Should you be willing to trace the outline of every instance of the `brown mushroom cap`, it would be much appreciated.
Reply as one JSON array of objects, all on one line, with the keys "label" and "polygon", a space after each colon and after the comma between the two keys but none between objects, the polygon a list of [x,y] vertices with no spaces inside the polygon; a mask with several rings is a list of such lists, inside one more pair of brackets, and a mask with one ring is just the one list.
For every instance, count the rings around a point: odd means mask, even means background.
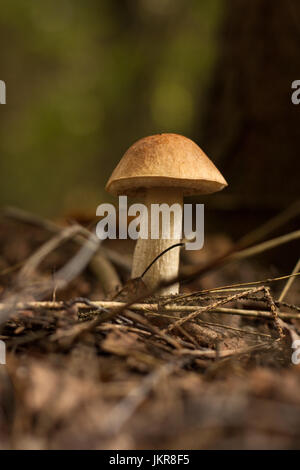
[{"label": "brown mushroom cap", "polygon": [[192,195],[213,193],[224,188],[228,184],[212,162],[199,147],[191,140],[183,136],[175,134],[159,134],[140,139],[128,149],[113,172],[106,185],[106,190],[115,195],[123,195],[134,196],[148,188],[159,187],[169,187],[181,189],[184,195]]}]

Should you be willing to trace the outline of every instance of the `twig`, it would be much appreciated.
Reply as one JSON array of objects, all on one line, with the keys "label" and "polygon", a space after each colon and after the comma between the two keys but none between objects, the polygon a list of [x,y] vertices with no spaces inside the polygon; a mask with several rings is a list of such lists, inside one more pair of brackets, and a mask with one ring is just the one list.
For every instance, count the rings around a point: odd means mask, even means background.
[{"label": "twig", "polygon": [[292,274],[288,279],[282,291],[278,300],[280,302],[282,302],[295,279],[295,276],[292,275],[298,274],[298,272],[300,268],[300,258],[299,258],[292,272]]},{"label": "twig", "polygon": [[2,209],[1,212],[5,216],[29,224],[41,227],[51,232],[55,233],[61,230],[59,226],[53,222],[40,216],[19,208],[17,207],[7,206]]},{"label": "twig", "polygon": [[[295,277],[300,275],[300,273],[296,273],[278,277],[274,278],[270,278],[262,280],[242,283],[233,284],[214,288],[210,289],[205,289],[191,293],[171,297],[170,299],[163,301],[162,305],[166,305],[170,302],[174,302],[191,297],[200,296],[207,293],[226,292],[232,292],[241,291],[249,293],[251,290],[251,286],[261,284],[266,284],[287,279],[291,277]],[[245,286],[250,286],[246,291]]]},{"label": "twig", "polygon": [[253,247],[241,250],[239,248],[239,243],[222,255],[203,266],[194,268],[189,268],[174,278],[162,281],[154,290],[150,291],[147,295],[152,295],[162,289],[177,283],[191,281],[198,277],[202,276],[213,270],[222,266],[232,261],[245,258],[268,250],[289,242],[300,238],[300,230],[275,238],[267,241]]},{"label": "twig", "polygon": [[[179,319],[175,322],[167,327],[164,332],[169,332],[181,325],[187,321],[191,321],[199,315],[209,311],[213,310],[220,305],[222,305],[234,300],[236,300],[244,296],[245,292],[242,292],[235,294],[224,299],[219,300],[205,307],[203,307],[191,313],[185,317]],[[278,316],[279,314],[272,298],[267,287],[262,286],[260,287],[254,288],[250,291],[248,291],[245,293],[253,293],[261,291],[265,292],[266,296],[267,296],[276,326],[277,327],[281,338],[283,337],[283,332],[281,327],[278,322]]]},{"label": "twig", "polygon": [[144,317],[136,313],[129,310],[125,310],[125,315],[133,321],[141,324],[148,329],[154,334],[160,337],[176,349],[181,349],[181,347],[179,343],[173,338],[166,334],[164,331],[153,325]]},{"label": "twig", "polygon": [[33,276],[38,266],[42,261],[48,254],[56,249],[59,245],[63,243],[67,240],[73,237],[81,231],[81,229],[78,225],[74,225],[66,228],[59,233],[41,246],[29,257],[24,265],[20,271],[18,275],[18,281],[21,282],[25,279],[26,280]]},{"label": "twig", "polygon": [[[20,221],[26,223],[41,227],[48,231],[52,233],[57,233],[61,232],[65,228],[58,225],[52,221],[35,214],[29,212],[15,207],[5,207],[1,212],[6,216]],[[106,247],[102,246],[101,249],[102,253],[114,264],[127,272],[131,272],[131,263],[129,259],[117,252]],[[78,234],[72,240],[81,245],[85,243],[85,237],[82,236],[82,234]],[[12,269],[17,268],[19,264],[11,268]],[[8,267],[3,273],[8,271]],[[89,230],[85,229],[90,235]],[[23,262],[20,263],[22,266]]]},{"label": "twig", "polygon": [[256,245],[252,247],[239,251],[233,254],[231,258],[234,259],[243,259],[266,251],[276,247],[294,240],[300,238],[300,230],[295,231],[278,237]]},{"label": "twig", "polygon": [[[225,324],[221,324],[213,322],[209,322],[201,320],[198,319],[197,323],[191,323],[192,325],[196,324],[198,325],[199,323],[210,326],[235,331],[240,333],[252,335],[257,336],[262,336],[271,338],[271,335],[262,333],[258,333],[242,329],[229,326]],[[228,313],[232,313],[227,311],[232,310],[235,315],[238,310],[238,312],[242,312],[241,314],[242,316],[245,311],[244,310],[230,309],[226,309],[218,308],[213,312]],[[159,313],[149,312],[149,315],[154,316],[158,316],[177,320],[178,318],[177,316],[171,315],[166,315],[162,313]],[[183,330],[183,327],[178,327],[179,331],[180,331],[184,334],[188,334]],[[268,313],[268,317],[266,318],[270,318],[270,314],[267,312],[261,312],[264,313]],[[259,312],[254,312],[257,313],[261,313]]]},{"label": "twig", "polygon": [[[99,242],[95,235],[90,234],[90,238],[86,242],[79,250],[73,258],[69,261],[60,269],[55,274],[53,278],[44,280],[35,284],[30,280],[23,279],[24,275],[20,277],[23,284],[19,292],[11,294],[5,301],[1,310],[0,323],[4,323],[15,309],[21,298],[29,294],[34,296],[36,298],[43,298],[47,293],[51,293],[53,291],[53,287],[59,289],[63,288],[84,269],[98,248]],[[42,247],[39,251],[39,255],[31,261],[34,267],[40,262]],[[54,237],[55,241],[52,245],[52,248],[56,246],[57,241],[62,239],[62,233],[59,237]],[[47,248],[42,253],[43,256],[49,248],[48,242],[46,242]],[[70,227],[67,231],[68,236],[72,232]],[[76,231],[74,228],[74,234]]]},{"label": "twig", "polygon": [[146,268],[142,274],[141,274],[140,278],[143,278],[153,265],[157,260],[163,256],[168,252],[173,249],[177,247],[181,247],[184,246],[184,243],[182,242],[174,244],[171,246],[170,246],[157,255]]},{"label": "twig", "polygon": [[110,261],[104,256],[99,252],[90,260],[90,267],[91,269],[99,280],[99,282],[105,293],[107,295],[115,294],[121,287],[121,281],[118,274],[116,270]]},{"label": "twig", "polygon": [[280,338],[283,339],[284,337],[284,335],[282,327],[279,320],[279,312],[277,307],[271,295],[270,290],[268,287],[264,287],[264,291],[270,307],[271,311],[273,315],[276,326],[279,333]]},{"label": "twig", "polygon": [[247,234],[239,240],[239,244],[241,247],[250,245],[256,243],[262,239],[267,235],[276,229],[283,225],[288,221],[296,216],[300,213],[300,201],[298,200],[285,210],[281,212],[274,217],[270,219],[265,223],[259,227]]},{"label": "twig", "polygon": [[[87,310],[93,309],[96,311],[90,311],[90,315],[97,314],[102,311],[108,311],[108,309],[117,309],[121,311],[128,305],[126,302],[110,301],[90,301],[87,303],[84,299],[78,300],[66,303],[62,301],[55,301],[57,302],[47,301],[17,302],[14,306],[16,311],[41,309],[58,310],[63,310],[72,304],[77,304],[78,309]],[[194,312],[199,310],[199,305],[167,305],[162,307],[160,304],[154,303],[135,303],[130,306],[131,310],[148,313],[155,312],[180,312],[184,313],[189,312]],[[247,316],[247,317],[274,318],[270,312],[259,310],[255,310],[228,308],[213,307],[213,312],[228,314]],[[300,319],[300,314],[298,313],[279,312],[278,316],[284,319]],[[0,312],[6,309],[7,305],[4,303],[0,303]],[[246,294],[242,291],[241,297]]]},{"label": "twig", "polygon": [[181,349],[178,354],[189,356],[211,359],[215,359],[218,353],[218,358],[224,358],[232,356],[237,356],[241,355],[248,354],[256,350],[267,348],[271,348],[274,343],[266,342],[268,343],[262,343],[252,346],[244,348],[229,350],[220,351],[210,350],[191,350]]},{"label": "twig", "polygon": [[296,311],[299,312],[300,312],[300,307],[297,306],[293,304],[285,302],[286,301],[275,301],[275,304],[279,307],[283,306]]},{"label": "twig", "polygon": [[[255,310],[228,308],[217,308],[213,310],[213,312],[243,316],[249,317],[266,318],[273,318],[273,316],[270,312],[262,310]],[[285,312],[280,312],[279,311],[278,316],[283,319],[300,319],[300,315],[296,313],[296,314]]]},{"label": "twig", "polygon": [[239,333],[251,335],[258,337],[258,336],[262,336],[270,338],[272,338],[271,335],[262,333],[259,332],[259,333],[242,329],[240,328],[232,327],[225,324],[220,324],[213,322],[209,322],[201,320],[198,320],[199,323],[211,326],[215,328],[227,329]]}]

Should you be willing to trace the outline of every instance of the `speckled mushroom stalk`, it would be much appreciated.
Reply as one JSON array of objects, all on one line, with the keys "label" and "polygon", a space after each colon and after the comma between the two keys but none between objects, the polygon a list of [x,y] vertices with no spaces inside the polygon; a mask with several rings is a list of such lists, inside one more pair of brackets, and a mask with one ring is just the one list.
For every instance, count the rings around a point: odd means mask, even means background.
[{"label": "speckled mushroom stalk", "polygon": [[[153,204],[166,204],[170,207],[174,204],[179,204],[182,210],[183,200],[183,195],[181,189],[167,188],[149,188],[145,194],[144,203],[148,211],[148,239],[139,238],[135,247],[131,277],[133,278],[140,277],[153,260],[161,253],[168,248],[173,245],[180,242],[182,229],[182,217],[179,221],[171,212],[170,223],[170,234],[171,238],[165,239],[162,238],[162,224],[160,223],[158,229],[160,238],[156,239],[151,238],[151,208]],[[180,247],[175,247],[159,258],[146,273],[143,279],[149,289],[154,289],[159,285],[162,280],[167,280],[175,278],[178,274],[179,267]],[[165,288],[160,291],[161,295],[177,294],[179,291],[179,284],[177,283]]]}]

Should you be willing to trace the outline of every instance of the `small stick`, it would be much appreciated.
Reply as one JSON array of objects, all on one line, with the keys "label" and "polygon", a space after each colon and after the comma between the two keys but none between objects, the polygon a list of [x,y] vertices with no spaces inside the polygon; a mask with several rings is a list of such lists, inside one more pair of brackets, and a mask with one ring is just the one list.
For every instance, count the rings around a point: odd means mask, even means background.
[{"label": "small stick", "polygon": [[[201,320],[198,320],[197,324],[192,322],[191,324],[195,324],[199,325],[201,322],[201,324],[219,328],[226,329],[227,329],[241,333],[246,334],[257,336],[262,336],[271,338],[271,335],[262,333],[258,333],[233,327],[231,327],[225,324],[221,324],[213,322],[209,322]],[[176,320],[179,318],[176,316],[174,316],[151,312],[149,312],[149,315],[156,316],[160,316],[166,318],[174,319]],[[177,328],[184,333],[182,326]],[[224,310],[222,309],[216,309],[215,311]],[[270,314],[267,316],[270,317]]]},{"label": "small stick", "polygon": [[246,258],[271,249],[296,239],[300,238],[300,229],[281,236],[268,240],[267,241],[245,249],[238,251],[231,256],[231,259],[241,259]]},{"label": "small stick", "polygon": [[[40,227],[52,233],[57,233],[61,232],[65,228],[52,221],[42,217],[19,208],[13,207],[5,207],[0,213],[2,212],[5,216],[19,221],[25,223]],[[131,263],[130,259],[111,249],[103,246],[101,246],[101,250],[103,253],[111,262],[129,273],[131,269]],[[85,243],[85,238],[79,233],[72,238],[72,240],[81,245]],[[5,274],[23,265],[26,261],[23,261],[11,267],[5,269],[0,275]],[[83,227],[81,228],[87,232],[89,237],[91,232]],[[77,222],[76,225],[80,225]]]},{"label": "small stick", "polygon": [[282,328],[279,319],[279,312],[277,307],[271,295],[270,290],[268,287],[264,287],[264,291],[270,307],[271,311],[273,315],[276,326],[279,333],[280,338],[283,339],[284,337],[283,329]]},{"label": "small stick", "polygon": [[[219,300],[207,306],[193,312],[185,317],[181,318],[172,324],[168,326],[165,330],[165,332],[169,332],[181,325],[187,321],[190,321],[195,318],[199,315],[205,312],[211,311],[220,305],[222,305],[234,300],[236,300],[244,296],[246,292],[241,292],[234,295],[228,297],[224,299]],[[264,291],[268,299],[275,323],[278,329],[281,339],[283,336],[283,331],[278,321],[278,312],[273,300],[269,291],[266,287],[262,286],[262,287],[253,288],[251,291],[247,291],[247,293],[253,293],[261,291]]]},{"label": "small stick", "polygon": [[[157,312],[161,311],[182,312],[194,312],[204,308],[197,305],[170,305],[162,306],[156,303],[135,303],[130,306],[130,310],[145,312]],[[109,301],[88,301],[88,303],[83,299],[75,302],[70,302],[70,304],[76,304],[79,309],[94,309],[98,311],[94,312],[90,312],[90,314],[98,314],[101,310],[107,311],[107,309],[121,309],[128,306],[127,302]],[[50,301],[34,301],[30,302],[19,302],[14,305],[14,309],[20,311],[30,309],[64,310],[69,304],[62,301],[58,301],[54,302]],[[272,318],[272,314],[266,311],[229,308],[223,308],[215,307],[212,311],[220,313],[253,317],[268,318]],[[284,319],[300,319],[300,313],[279,312],[278,316]],[[8,307],[5,303],[0,303],[0,312]],[[243,291],[242,296],[246,295]]]},{"label": "small stick", "polygon": [[294,273],[282,276],[274,278],[270,278],[262,280],[235,284],[217,287],[216,288],[200,290],[192,293],[185,294],[174,297],[163,302],[164,306],[171,301],[176,302],[177,300],[181,300],[185,298],[199,296],[203,294],[209,293],[228,292],[234,292],[243,290],[245,293],[245,289],[243,287],[249,286],[246,292],[249,293],[251,290],[251,286],[261,284],[265,284],[290,278],[291,277],[295,277],[300,275],[300,273]]},{"label": "small stick", "polygon": [[59,245],[63,243],[67,240],[73,237],[81,231],[80,226],[76,225],[68,227],[61,231],[55,236],[46,242],[37,249],[28,259],[25,264],[20,271],[18,275],[18,279],[20,282],[24,279],[30,278],[35,272],[38,266],[41,262],[48,254],[56,249]]},{"label": "small stick", "polygon": [[289,277],[282,291],[278,300],[279,302],[283,301],[287,293],[295,279],[295,276],[292,276],[299,273],[298,272],[300,268],[300,258],[299,258],[292,272],[292,274],[293,275]]},{"label": "small stick", "polygon": [[118,274],[115,268],[111,262],[107,258],[100,253],[102,252],[97,252],[94,256],[90,261],[90,268],[94,273],[98,279],[100,284],[104,291],[106,295],[112,295],[116,293],[120,289],[122,284]]},{"label": "small stick", "polygon": [[152,334],[156,335],[160,337],[176,349],[181,349],[181,347],[179,343],[173,338],[166,334],[164,331],[153,325],[144,317],[136,313],[132,312],[129,310],[125,310],[125,315],[132,320],[137,323],[141,324],[152,332]]},{"label": "small stick", "polygon": [[162,281],[156,288],[148,293],[151,295],[163,288],[171,286],[179,282],[188,282],[206,274],[211,271],[227,264],[233,261],[249,257],[289,242],[300,238],[300,230],[298,230],[284,235],[246,249],[240,250],[239,243],[225,253],[203,266],[186,270],[174,278]]},{"label": "small stick", "polygon": [[145,275],[157,260],[165,254],[172,249],[176,247],[183,246],[184,246],[184,243],[180,242],[181,243],[172,244],[174,245],[170,246],[157,255],[146,268],[142,274],[141,274],[140,278],[143,278]]},{"label": "small stick", "polygon": [[[268,343],[264,343],[258,344],[244,348],[220,351],[218,353],[218,358],[224,358],[232,356],[237,356],[247,354],[254,351],[266,348],[270,348],[272,343],[266,342]],[[212,350],[190,350],[182,349],[176,353],[186,356],[190,356],[211,359],[215,359],[218,351]]]},{"label": "small stick", "polygon": [[296,216],[300,213],[300,201],[298,200],[286,209],[278,214],[277,214],[262,225],[248,233],[239,240],[239,246],[249,246],[257,242],[276,229],[283,225],[288,221]]}]

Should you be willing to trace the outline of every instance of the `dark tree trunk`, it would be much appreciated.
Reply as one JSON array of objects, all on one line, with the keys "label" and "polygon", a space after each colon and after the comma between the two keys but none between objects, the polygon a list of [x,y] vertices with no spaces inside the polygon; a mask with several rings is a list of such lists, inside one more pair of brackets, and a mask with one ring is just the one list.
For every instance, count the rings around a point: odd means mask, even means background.
[{"label": "dark tree trunk", "polygon": [[300,77],[300,2],[296,0],[229,0],[225,2],[226,10],[220,41],[220,56],[215,72],[202,130],[197,129],[195,133],[210,157],[215,161],[230,184],[229,188],[219,195],[222,205],[232,207],[258,205],[278,209],[286,206],[299,197],[300,189],[299,179],[300,159],[299,139],[300,123],[300,106],[293,105],[291,101],[291,83]]}]

